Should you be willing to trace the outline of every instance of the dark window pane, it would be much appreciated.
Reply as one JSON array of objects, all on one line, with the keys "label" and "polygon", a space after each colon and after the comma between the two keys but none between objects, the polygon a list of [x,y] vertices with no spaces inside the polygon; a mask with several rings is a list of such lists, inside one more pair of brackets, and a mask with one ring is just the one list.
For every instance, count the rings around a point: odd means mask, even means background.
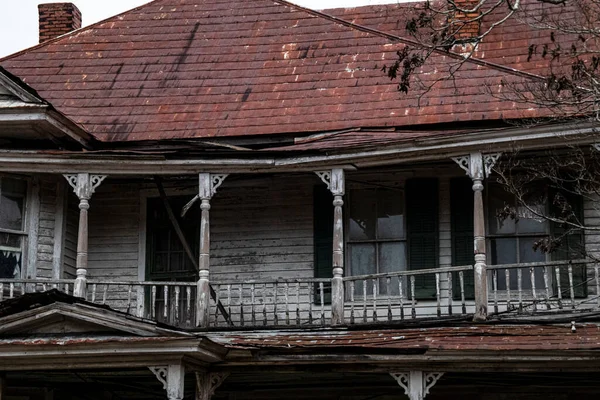
[{"label": "dark window pane", "polygon": [[10,195],[6,195],[3,193],[0,199],[0,227],[6,229],[19,230],[19,231],[23,229],[23,207],[24,199],[21,197],[15,197]]},{"label": "dark window pane", "polygon": [[[379,273],[406,271],[406,251],[404,242],[382,243],[379,246]],[[389,281],[385,278],[380,279],[379,286],[379,294],[388,294],[388,285],[389,287],[389,294],[399,295],[398,278],[389,279]]]},{"label": "dark window pane", "polygon": [[362,275],[373,274],[377,272],[375,254],[375,244],[351,244],[350,248],[351,270],[353,275]]},{"label": "dark window pane", "polygon": [[490,240],[491,247],[492,261],[492,265],[505,264],[510,264],[517,263],[517,238],[495,238]]},{"label": "dark window pane", "polygon": [[404,220],[404,209],[402,199],[401,192],[396,190],[389,190],[381,189],[377,191],[377,237],[380,239],[399,239],[405,237]]},{"label": "dark window pane", "polygon": [[376,195],[374,190],[352,190],[351,195],[349,237],[350,240],[356,240],[375,239],[376,211]]},{"label": "dark window pane", "polygon": [[21,243],[22,239],[19,235],[15,235],[0,233],[0,278],[21,278],[22,261]]},{"label": "dark window pane", "polygon": [[513,218],[499,215],[506,206],[513,207],[514,209],[514,198],[511,194],[507,192],[501,187],[497,185],[489,185],[488,201],[488,217],[490,234],[512,234],[516,232],[515,221]]}]

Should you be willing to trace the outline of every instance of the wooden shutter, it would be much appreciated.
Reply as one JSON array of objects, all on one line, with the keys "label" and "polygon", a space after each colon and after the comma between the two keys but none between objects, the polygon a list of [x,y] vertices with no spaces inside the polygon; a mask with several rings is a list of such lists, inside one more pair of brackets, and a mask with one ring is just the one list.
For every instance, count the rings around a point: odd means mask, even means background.
[{"label": "wooden shutter", "polygon": [[[332,259],[333,243],[333,221],[334,217],[333,200],[333,196],[326,186],[320,185],[314,187],[314,203],[313,207],[314,223],[314,276],[317,278],[331,278],[333,261]],[[325,301],[330,304],[331,294],[330,283],[325,286]],[[318,285],[315,285],[315,302],[320,303],[318,295]]]},{"label": "wooden shutter", "polygon": [[[439,226],[438,219],[438,181],[434,178],[426,179],[408,179],[406,185],[406,203],[408,258],[408,265],[410,270],[414,270],[435,268],[439,266],[438,247]],[[415,281],[415,297],[420,298],[436,298],[435,276],[418,276]]]},{"label": "wooden shutter", "polygon": [[[555,261],[566,260],[571,260],[585,258],[584,245],[584,238],[582,230],[568,235],[563,242],[560,247],[551,253],[551,259]],[[587,268],[585,264],[574,264],[572,269],[573,271],[573,281],[575,297],[587,297],[588,293],[587,288]],[[569,193],[563,193],[568,202],[571,206],[577,218],[583,222],[583,199],[579,196]],[[568,286],[569,282],[568,269],[565,267],[560,267],[560,276],[561,286],[564,298],[569,296]],[[552,235],[557,236],[563,234],[567,228],[557,223],[552,223],[551,227]],[[558,216],[559,213],[554,202],[554,197],[557,193],[552,191],[549,194],[549,199],[551,215]],[[581,248],[581,251],[576,250]]]},{"label": "wooden shutter", "polygon": [[[450,187],[451,223],[452,247],[452,265],[456,266],[473,265],[474,261],[474,197],[472,187],[473,183],[469,177],[451,178]],[[474,299],[474,278],[473,273],[463,272],[465,298]],[[459,273],[453,273],[453,295],[456,300],[461,298]]]}]

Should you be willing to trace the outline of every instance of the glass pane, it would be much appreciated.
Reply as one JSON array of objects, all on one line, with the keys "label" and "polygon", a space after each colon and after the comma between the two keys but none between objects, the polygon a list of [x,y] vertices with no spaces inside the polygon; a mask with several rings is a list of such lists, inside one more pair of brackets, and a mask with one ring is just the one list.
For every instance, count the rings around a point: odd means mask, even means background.
[{"label": "glass pane", "polygon": [[517,243],[516,238],[495,238],[490,240],[491,247],[492,265],[505,264],[510,264],[517,263]]},{"label": "glass pane", "polygon": [[375,254],[375,244],[353,244],[348,247],[350,247],[351,269],[352,275],[362,275],[373,274],[377,272]]},{"label": "glass pane", "polygon": [[7,229],[17,230],[19,231],[23,229],[23,198],[5,194],[3,190],[0,200],[0,227]]},{"label": "glass pane", "polygon": [[546,255],[539,250],[535,251],[533,249],[534,243],[541,238],[519,238],[519,262],[521,263],[542,262],[546,260]]},{"label": "glass pane", "polygon": [[0,278],[8,279],[13,278],[21,278],[21,265],[22,261],[21,246],[21,237],[17,235],[5,234],[0,234]]},{"label": "glass pane", "polygon": [[404,208],[403,204],[402,193],[397,190],[381,189],[377,191],[377,236],[381,239],[400,239],[405,237],[404,224]]},{"label": "glass pane", "polygon": [[20,197],[24,197],[26,193],[27,184],[24,180],[8,178],[2,178],[1,182],[2,184],[2,192],[7,194]]},{"label": "glass pane", "polygon": [[[401,242],[395,243],[381,243],[379,246],[379,273],[402,271],[406,270],[406,256],[405,243]],[[383,278],[379,280],[379,294],[388,294],[388,286],[390,287],[389,294],[395,295],[399,295],[398,278],[395,277],[388,282],[387,278]]]},{"label": "glass pane", "polygon": [[546,200],[545,195],[536,194],[527,196],[526,201],[527,207],[520,205],[517,209],[517,229],[519,233],[545,233],[547,230],[547,221],[538,215],[545,215],[545,208]]},{"label": "glass pane", "polygon": [[499,186],[495,185],[489,185],[488,204],[488,217],[490,234],[508,234],[515,233],[515,220],[510,216],[506,216],[502,213],[506,206],[514,208],[514,197]]},{"label": "glass pane", "polygon": [[376,209],[376,195],[374,190],[352,190],[351,194],[349,237],[350,240],[356,240],[375,239],[375,225],[376,221],[375,217]]}]

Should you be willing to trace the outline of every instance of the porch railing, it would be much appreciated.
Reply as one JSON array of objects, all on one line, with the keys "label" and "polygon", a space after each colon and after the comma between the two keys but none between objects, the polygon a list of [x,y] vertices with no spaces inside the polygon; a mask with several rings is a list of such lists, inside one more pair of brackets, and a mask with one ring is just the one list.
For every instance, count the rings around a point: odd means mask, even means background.
[{"label": "porch railing", "polygon": [[[344,277],[344,318],[346,324],[362,324],[385,323],[426,318],[465,316],[474,312],[472,265]],[[331,325],[331,279],[323,278],[235,281],[211,281],[215,296],[211,297],[209,327],[326,326]],[[493,313],[514,312],[545,312],[566,309],[600,308],[600,281],[599,266],[586,260],[575,260],[521,264],[488,265],[488,289],[489,311]],[[181,327],[196,327],[196,312],[198,305],[197,282],[179,282],[115,281],[89,279],[86,284],[86,300],[99,304],[105,304],[119,311]],[[25,293],[57,289],[68,294],[73,294],[74,279],[0,279],[0,301],[19,296]]]}]

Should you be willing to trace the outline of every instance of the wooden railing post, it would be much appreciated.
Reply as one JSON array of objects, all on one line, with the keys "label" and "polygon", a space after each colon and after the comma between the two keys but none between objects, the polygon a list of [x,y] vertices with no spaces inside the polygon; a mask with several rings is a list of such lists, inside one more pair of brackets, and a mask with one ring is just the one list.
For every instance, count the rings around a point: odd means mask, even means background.
[{"label": "wooden railing post", "polygon": [[73,295],[76,297],[86,298],[87,276],[88,254],[88,219],[89,201],[96,188],[99,186],[106,177],[105,175],[93,175],[86,173],[77,173],[79,174],[64,175],[68,182],[73,188],[75,193],[80,200],[79,205],[80,213],[79,220],[76,264],[76,277],[74,285]]},{"label": "wooden railing post", "polygon": [[316,173],[327,185],[334,197],[333,203],[334,209],[333,236],[333,254],[332,277],[331,300],[331,312],[332,310],[331,325],[337,325],[344,324],[344,287],[343,283],[344,265],[344,235],[343,212],[342,208],[344,203],[343,198],[345,191],[344,169],[335,168],[330,171],[317,171]]},{"label": "wooden railing post", "polygon": [[207,173],[199,173],[199,198],[201,202],[200,206],[201,210],[200,241],[199,270],[199,279],[197,283],[196,310],[196,326],[204,328],[209,327],[210,307],[210,283],[209,279],[210,261],[210,217],[209,212],[211,207],[210,201],[216,192],[216,190],[222,183],[227,176],[223,174],[218,175]]},{"label": "wooden railing post", "polygon": [[484,187],[483,180],[491,174],[491,170],[501,153],[483,155],[478,152],[453,159],[467,174],[473,181],[474,203],[474,281],[475,307],[474,321],[483,321],[487,319],[488,309],[488,288],[487,279],[486,256],[485,215],[484,213],[483,192]]}]

